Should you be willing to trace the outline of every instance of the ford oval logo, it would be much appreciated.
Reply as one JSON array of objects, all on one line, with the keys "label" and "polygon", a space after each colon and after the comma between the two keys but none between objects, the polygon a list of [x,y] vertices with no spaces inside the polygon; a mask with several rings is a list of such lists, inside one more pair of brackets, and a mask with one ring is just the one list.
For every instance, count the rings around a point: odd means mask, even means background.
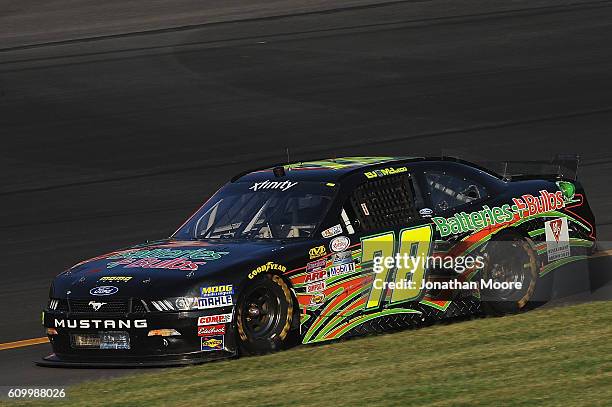
[{"label": "ford oval logo", "polygon": [[117,287],[111,286],[100,286],[94,288],[90,290],[90,294],[96,296],[104,296],[116,294],[119,290]]}]

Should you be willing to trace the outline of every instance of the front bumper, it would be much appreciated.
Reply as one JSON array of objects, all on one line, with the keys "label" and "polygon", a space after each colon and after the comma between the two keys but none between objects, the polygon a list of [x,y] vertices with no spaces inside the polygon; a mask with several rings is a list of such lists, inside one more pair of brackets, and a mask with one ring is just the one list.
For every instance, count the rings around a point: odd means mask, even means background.
[{"label": "front bumper", "polygon": [[[43,317],[43,325],[47,328],[57,329],[58,335],[48,335],[54,352],[35,363],[40,366],[67,367],[145,367],[176,366],[194,364],[236,356],[235,328],[232,322],[225,324],[225,334],[214,337],[223,341],[217,350],[204,350],[202,338],[211,338],[198,336],[198,319],[203,316],[232,313],[232,309],[220,309],[183,312],[166,312],[139,314],[78,314],[45,310]],[[96,349],[76,348],[71,339],[71,335],[97,333],[107,331],[127,331],[130,339],[130,349]],[[149,331],[158,329],[175,329],[182,335],[168,337],[148,336]],[[132,322],[146,320],[146,327],[142,327],[143,323],[137,324]],[[113,321],[115,326],[105,325],[105,321]],[[125,322],[119,327],[119,321]]]}]

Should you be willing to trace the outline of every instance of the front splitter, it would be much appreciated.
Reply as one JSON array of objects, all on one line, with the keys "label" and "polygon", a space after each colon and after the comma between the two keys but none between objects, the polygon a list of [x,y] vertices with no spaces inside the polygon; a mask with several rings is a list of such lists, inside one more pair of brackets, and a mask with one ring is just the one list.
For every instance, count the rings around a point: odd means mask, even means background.
[{"label": "front splitter", "polygon": [[173,367],[202,364],[208,362],[236,357],[236,354],[228,351],[221,351],[217,352],[207,352],[173,358],[167,356],[138,358],[134,357],[120,359],[102,358],[98,358],[94,359],[86,358],[81,359],[77,356],[65,357],[60,357],[54,353],[35,362],[36,365],[44,367],[85,368],[144,368],[167,367]]}]

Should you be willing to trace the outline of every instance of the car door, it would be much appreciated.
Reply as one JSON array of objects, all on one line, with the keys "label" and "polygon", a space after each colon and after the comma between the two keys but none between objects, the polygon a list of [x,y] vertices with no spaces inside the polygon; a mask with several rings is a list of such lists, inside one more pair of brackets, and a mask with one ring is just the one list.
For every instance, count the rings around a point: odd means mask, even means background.
[{"label": "car door", "polygon": [[[344,310],[344,314],[353,313],[356,309],[360,313],[376,312],[394,305],[418,299],[420,295],[420,282],[425,276],[426,269],[424,263],[415,264],[410,258],[426,258],[431,248],[432,230],[427,217],[428,212],[423,212],[425,203],[418,183],[411,172],[406,171],[398,174],[377,176],[366,180],[355,187],[343,208],[349,221],[354,228],[359,242],[357,255],[360,271],[348,289],[348,295],[355,297],[355,304]],[[394,284],[401,281],[412,282],[415,288],[393,289]],[[398,259],[408,259],[397,268],[397,262],[391,264],[385,263],[385,259]]]},{"label": "car door", "polygon": [[[326,268],[326,295],[332,296],[336,289],[343,291],[326,305],[305,334],[304,343],[339,338],[364,319],[373,318],[396,310],[386,310],[391,306],[407,302],[421,294],[419,290],[398,292],[374,285],[375,280],[386,282],[408,278],[418,280],[424,277],[425,267],[415,272],[399,271],[394,267],[387,267],[379,273],[373,271],[374,259],[394,256],[399,250],[415,256],[429,253],[431,240],[431,228],[428,218],[418,214],[424,203],[419,185],[404,166],[402,172],[394,171],[368,172],[369,176],[356,174],[343,182],[343,191],[341,195],[346,197],[330,216],[328,225],[340,224],[342,234],[329,239],[329,247],[332,253]],[[334,239],[342,243],[338,248],[334,243]]]}]

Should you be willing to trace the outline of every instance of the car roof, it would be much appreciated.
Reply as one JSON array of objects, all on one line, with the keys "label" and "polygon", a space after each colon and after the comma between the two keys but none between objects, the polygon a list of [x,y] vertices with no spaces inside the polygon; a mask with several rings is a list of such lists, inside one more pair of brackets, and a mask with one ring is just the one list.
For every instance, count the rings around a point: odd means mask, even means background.
[{"label": "car roof", "polygon": [[391,157],[376,156],[372,157],[350,157],[332,158],[275,165],[257,169],[246,171],[234,177],[231,181],[254,181],[266,179],[274,177],[273,168],[283,167],[287,178],[296,180],[329,181],[336,181],[342,176],[355,170],[368,168],[387,163],[390,164],[410,159],[412,157]]},{"label": "car roof", "polygon": [[283,167],[287,179],[305,181],[336,182],[341,178],[355,172],[364,172],[372,169],[383,168],[387,166],[406,165],[416,162],[433,162],[437,161],[458,162],[497,176],[489,170],[482,168],[475,164],[452,157],[413,157],[391,156],[359,156],[355,157],[344,157],[280,164],[243,172],[232,178],[232,182],[254,182],[274,178],[274,168]]}]

